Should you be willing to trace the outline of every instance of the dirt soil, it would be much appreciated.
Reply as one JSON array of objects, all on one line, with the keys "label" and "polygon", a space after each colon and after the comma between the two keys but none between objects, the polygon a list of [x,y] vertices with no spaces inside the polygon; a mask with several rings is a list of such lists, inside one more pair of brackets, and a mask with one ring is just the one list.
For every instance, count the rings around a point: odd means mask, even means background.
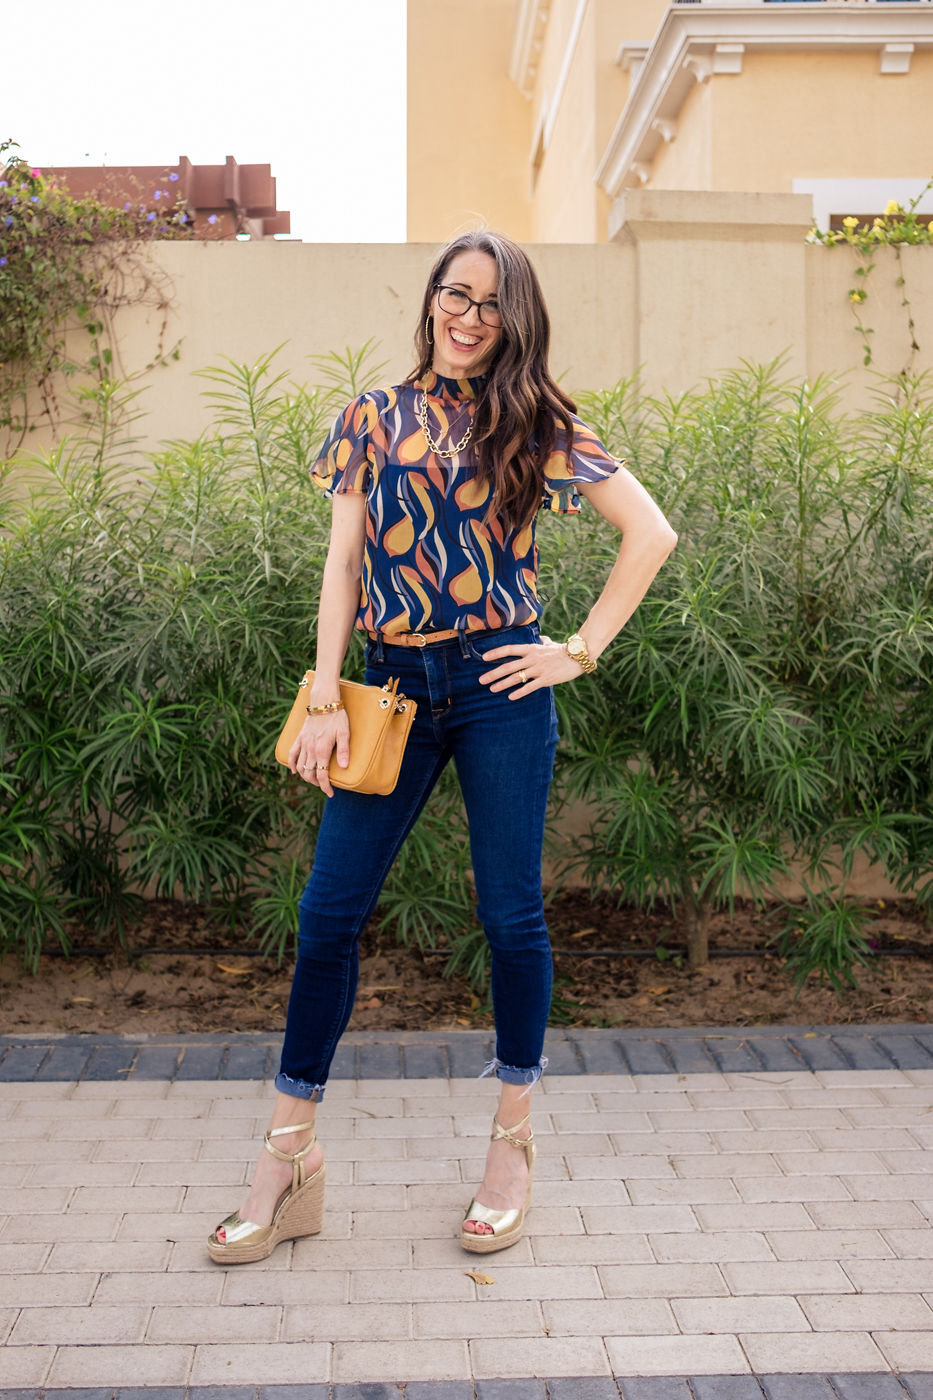
[{"label": "dirt soil", "polygon": [[[872,936],[877,948],[869,966],[858,971],[859,987],[839,998],[812,977],[796,998],[792,979],[768,943],[776,927],[775,915],[744,908],[713,920],[710,943],[714,955],[706,969],[692,970],[684,965],[682,926],[667,912],[644,913],[567,891],[555,897],[548,909],[556,969],[552,1025],[596,1027],[670,1027],[783,1024],[843,1024],[928,1021],[933,1003],[933,928],[913,906],[877,904]],[[105,950],[78,932],[71,958],[44,954],[36,977],[26,972],[14,954],[0,958],[0,1033],[31,1032],[107,1033],[276,1032],[284,1027],[291,968],[258,955],[244,936],[222,931],[196,906],[152,900],[127,949]],[[397,947],[391,934],[370,930],[364,936],[358,997],[350,1029],[373,1031],[491,1027],[490,1003],[461,979],[441,976],[447,952],[422,953]]]}]

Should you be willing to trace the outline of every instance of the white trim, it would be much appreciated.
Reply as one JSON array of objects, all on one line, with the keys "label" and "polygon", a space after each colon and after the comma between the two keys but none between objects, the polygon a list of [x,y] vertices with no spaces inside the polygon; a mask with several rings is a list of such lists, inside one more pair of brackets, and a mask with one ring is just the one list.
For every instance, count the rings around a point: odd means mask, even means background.
[{"label": "white trim", "polygon": [[563,96],[589,0],[578,0],[576,11],[565,48],[564,55],[553,98],[549,106],[544,135],[545,150],[549,144]]},{"label": "white trim", "polygon": [[[842,214],[881,214],[890,200],[896,200],[905,210],[925,187],[927,180],[920,178],[862,179],[800,178],[792,180],[793,193],[812,195],[814,224],[822,230],[828,229],[831,216]],[[928,190],[917,206],[916,212],[925,215],[933,215],[933,191]]]},{"label": "white trim", "polygon": [[537,69],[538,58],[542,48],[551,6],[550,0],[521,0],[516,20],[509,74],[512,80],[527,99],[532,96]]},{"label": "white trim", "polygon": [[[743,51],[791,52],[795,51],[874,50],[882,56],[887,47],[912,44],[915,49],[933,49],[933,5],[901,4],[854,4],[828,0],[820,4],[764,4],[707,3],[669,7],[598,166],[595,178],[612,199],[623,189],[641,183],[644,170],[649,170],[662,140],[655,122],[664,121],[675,124],[687,95],[697,81],[709,81],[714,74],[740,71]],[[896,51],[897,61],[902,61],[903,50]]]}]

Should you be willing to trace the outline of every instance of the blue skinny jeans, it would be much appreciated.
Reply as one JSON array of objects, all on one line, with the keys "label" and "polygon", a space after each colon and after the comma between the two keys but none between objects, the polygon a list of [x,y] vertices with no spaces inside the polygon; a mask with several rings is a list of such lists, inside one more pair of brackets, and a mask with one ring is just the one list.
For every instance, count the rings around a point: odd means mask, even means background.
[{"label": "blue skinny jeans", "polygon": [[494,693],[477,678],[494,664],[483,661],[485,651],[512,642],[531,645],[540,639],[536,624],[458,637],[417,649],[371,640],[367,647],[366,681],[376,685],[398,676],[400,690],[418,703],[396,790],[389,796],[359,794],[337,789],[325,804],[311,874],[300,902],[298,948],[277,1087],[283,1093],[317,1102],[322,1096],[335,1050],[352,1012],[358,976],[358,944],[393,861],[448,761],[454,759],[466,809],[479,916],[491,949],[491,984],[496,1033],[496,1058],[489,1070],[508,1083],[533,1085],[543,1070],[542,1050],[552,991],[552,958],[542,905],[541,862],[546,806],[558,735],[552,690],[544,688],[513,702],[506,691]]}]

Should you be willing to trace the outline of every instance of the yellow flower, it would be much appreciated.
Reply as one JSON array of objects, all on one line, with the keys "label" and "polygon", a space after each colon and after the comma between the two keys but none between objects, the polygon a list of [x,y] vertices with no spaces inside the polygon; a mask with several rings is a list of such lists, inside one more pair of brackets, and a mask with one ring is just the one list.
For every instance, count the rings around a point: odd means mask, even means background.
[{"label": "yellow flower", "polygon": [[884,214],[887,216],[893,215],[901,212],[901,208],[899,204],[896,200],[889,200],[885,207]]},{"label": "yellow flower", "polygon": [[858,219],[854,216],[848,216],[843,219],[843,227],[850,230],[853,230],[858,227]]},{"label": "yellow flower", "polygon": [[933,234],[933,220],[931,220],[928,224],[928,229],[931,234]]},{"label": "yellow flower", "polygon": [[867,293],[862,289],[852,289],[849,293],[849,300],[854,303],[860,303],[866,300]]},{"label": "yellow flower", "polygon": [[881,217],[877,216],[873,219],[873,226],[878,227],[883,226],[883,221]]}]

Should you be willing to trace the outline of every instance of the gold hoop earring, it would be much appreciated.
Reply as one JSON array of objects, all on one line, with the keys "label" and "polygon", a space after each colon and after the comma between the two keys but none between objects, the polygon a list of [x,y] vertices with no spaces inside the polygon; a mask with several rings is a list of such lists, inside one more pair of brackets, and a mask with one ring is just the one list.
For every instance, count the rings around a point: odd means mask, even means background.
[{"label": "gold hoop earring", "polygon": [[434,344],[433,330],[433,317],[429,314],[425,322],[425,337],[428,345],[430,346]]}]

